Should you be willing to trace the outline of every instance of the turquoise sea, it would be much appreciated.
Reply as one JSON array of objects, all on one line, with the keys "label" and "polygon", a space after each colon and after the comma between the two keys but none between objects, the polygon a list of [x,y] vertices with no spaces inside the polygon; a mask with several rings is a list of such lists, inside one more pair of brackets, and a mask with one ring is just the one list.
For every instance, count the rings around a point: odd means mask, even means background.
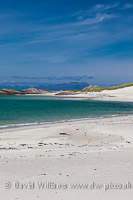
[{"label": "turquoise sea", "polygon": [[58,122],[66,120],[74,120],[84,118],[100,117],[105,116],[111,115],[115,116],[116,115],[133,114],[133,103],[123,102],[104,102],[100,101],[72,100],[67,100],[58,99],[54,97],[34,96],[0,96],[0,128],[16,126],[28,125],[44,123],[49,123]]}]

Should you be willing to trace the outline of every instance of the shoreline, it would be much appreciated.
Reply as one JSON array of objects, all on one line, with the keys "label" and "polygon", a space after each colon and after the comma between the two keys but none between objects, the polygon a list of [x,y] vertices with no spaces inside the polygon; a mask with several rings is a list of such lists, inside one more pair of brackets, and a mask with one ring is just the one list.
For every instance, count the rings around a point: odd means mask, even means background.
[{"label": "shoreline", "polygon": [[[44,130],[48,128],[49,129],[58,128],[62,127],[64,130],[68,128],[69,125],[73,127],[79,126],[83,126],[84,129],[84,124],[88,125],[93,123],[97,122],[96,124],[100,122],[107,122],[108,124],[109,120],[112,124],[113,123],[116,121],[123,121],[129,119],[133,120],[133,114],[128,114],[124,115],[111,115],[99,117],[90,118],[86,118],[75,120],[66,121],[53,123],[43,124],[27,126],[14,127],[10,128],[1,129],[0,135],[1,137],[0,139],[2,139],[3,134],[6,133],[10,133],[14,134],[15,137],[15,134],[17,138],[16,132],[17,133],[22,131],[26,137],[28,137],[25,135],[27,130],[27,132],[29,131],[32,135],[32,132],[39,130],[39,131],[44,129]],[[10,139],[10,134],[9,137]],[[81,130],[82,132],[82,129]],[[45,138],[45,135],[44,136]],[[132,144],[133,146],[133,143]]]},{"label": "shoreline", "polygon": [[12,124],[0,125],[0,131],[4,130],[8,130],[25,128],[34,128],[41,127],[49,125],[63,124],[71,122],[78,122],[98,119],[102,119],[111,118],[120,117],[133,116],[133,113],[127,113],[123,114],[116,114],[106,115],[102,115],[90,117],[70,119],[67,119],[55,121],[39,122],[41,123],[37,122],[29,123],[16,124]]},{"label": "shoreline", "polygon": [[[92,100],[101,101],[112,101],[117,102],[115,101],[122,102],[133,102],[133,86],[129,86],[131,87],[120,88],[122,89],[109,90],[105,90],[100,92],[77,92],[76,94],[70,95],[71,94],[61,96],[61,98],[65,98],[73,100],[74,97],[76,101],[77,100],[89,100],[94,101]],[[52,96],[57,97],[59,93],[59,91],[52,93],[39,94],[41,95],[39,96]]]},{"label": "shoreline", "polygon": [[[69,95],[59,96],[61,95],[57,96],[54,94],[50,96],[49,94],[27,94],[24,96],[38,96],[51,97],[55,97],[55,101],[56,99],[59,100],[57,99],[62,100],[73,100],[88,101],[94,101],[109,102],[119,102],[132,103],[133,101],[133,99],[129,100],[131,99],[124,100],[122,99],[118,99],[114,98],[115,99],[110,98],[106,99],[102,98],[90,97],[86,97],[88,96],[84,97],[81,93],[81,96],[73,95]],[[16,96],[18,96],[17,94]]]},{"label": "shoreline", "polygon": [[[132,190],[128,189],[122,190],[108,190],[106,193],[103,189],[93,190],[77,189],[73,190],[69,189],[64,190],[52,189],[44,189],[39,190],[36,186],[33,190],[27,189],[14,189],[13,186],[14,182],[23,184],[24,183],[34,182],[35,184],[38,182],[53,182],[59,184],[66,183],[67,185],[77,183],[77,184],[94,182],[97,183],[109,183],[110,181],[113,183],[124,183],[128,182],[132,183],[133,177],[132,171],[133,161],[133,137],[132,133],[133,127],[133,115],[129,115],[125,116],[121,116],[98,119],[86,120],[53,124],[39,126],[37,127],[27,127],[2,130],[0,134],[0,142],[1,140],[0,149],[1,154],[0,157],[0,177],[1,175],[0,184],[1,197],[3,200],[10,199],[19,199],[23,196],[24,199],[29,200],[31,199],[36,200],[38,195],[41,200],[45,198],[51,200],[63,199],[80,200],[83,195],[85,200],[89,199],[92,200],[97,199],[98,196],[102,196],[102,200],[122,200],[124,195],[128,200],[132,200]],[[12,187],[7,190],[4,186],[5,182],[10,182]]]}]

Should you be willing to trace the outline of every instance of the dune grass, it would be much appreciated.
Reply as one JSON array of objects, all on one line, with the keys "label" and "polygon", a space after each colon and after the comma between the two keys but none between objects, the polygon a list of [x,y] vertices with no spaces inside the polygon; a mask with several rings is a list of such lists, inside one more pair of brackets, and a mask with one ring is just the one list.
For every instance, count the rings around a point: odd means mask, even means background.
[{"label": "dune grass", "polygon": [[120,89],[133,86],[133,83],[127,83],[125,84],[120,85],[105,87],[93,86],[89,88],[89,86],[87,89],[87,87],[82,90],[82,91],[87,92],[100,92],[104,90],[113,90]]},{"label": "dune grass", "polygon": [[94,85],[95,86],[89,86],[85,88],[84,88],[81,90],[70,90],[68,91],[75,92],[100,92],[104,90],[113,90],[120,89],[133,86],[133,83],[127,83],[125,84],[119,85],[106,87],[102,87]]}]

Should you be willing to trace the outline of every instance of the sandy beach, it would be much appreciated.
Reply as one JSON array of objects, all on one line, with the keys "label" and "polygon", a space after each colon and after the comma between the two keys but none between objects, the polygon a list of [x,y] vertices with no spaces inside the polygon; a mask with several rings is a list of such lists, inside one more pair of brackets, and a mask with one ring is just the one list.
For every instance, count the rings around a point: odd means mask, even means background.
[{"label": "sandy beach", "polygon": [[[124,199],[131,200],[133,193],[131,186],[133,178],[133,172],[132,168],[133,164],[133,115],[128,115],[126,116],[119,116],[84,120],[80,121],[68,122],[30,127],[6,129],[0,131],[0,196],[2,200],[13,200],[17,199],[21,200],[38,199],[42,200],[46,199],[50,200],[55,199],[65,200],[69,199],[76,200],[86,199],[93,200],[99,199],[106,200],[122,200]],[[79,188],[79,183],[83,186]],[[76,183],[76,187],[72,185]]]},{"label": "sandy beach", "polygon": [[71,95],[62,95],[61,97],[57,95],[60,92],[55,92],[51,93],[39,94],[42,96],[56,96],[58,99],[59,97],[63,99],[63,98],[80,100],[91,100],[108,101],[118,101],[133,102],[133,86],[130,87],[127,87],[119,89],[111,90],[106,90],[99,92],[77,92],[77,94]]},{"label": "sandy beach", "polygon": [[133,200],[133,1],[129,0],[119,0],[115,1],[99,0],[90,1],[84,0],[36,0],[25,0],[21,1],[13,0],[0,0],[0,53],[0,200]]}]

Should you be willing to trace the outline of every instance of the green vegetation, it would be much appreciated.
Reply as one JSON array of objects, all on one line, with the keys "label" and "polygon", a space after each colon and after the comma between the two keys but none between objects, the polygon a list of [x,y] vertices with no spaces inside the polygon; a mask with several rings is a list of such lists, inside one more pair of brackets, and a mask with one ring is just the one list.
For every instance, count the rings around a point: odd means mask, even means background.
[{"label": "green vegetation", "polygon": [[[104,90],[114,90],[123,88],[128,87],[129,87],[133,86],[133,83],[128,83],[120,85],[106,87],[102,87],[95,85],[89,85],[89,86],[84,88],[81,90],[64,90],[65,93],[65,91],[70,92],[74,92],[76,93],[81,92],[79,93],[84,92],[100,92]],[[18,91],[13,89],[7,88],[6,88],[2,90],[14,92],[20,92]],[[51,93],[55,92],[56,91],[46,90],[45,90],[43,91]]]},{"label": "green vegetation", "polygon": [[10,91],[8,90],[16,92],[18,91],[10,88],[4,88],[4,90],[6,90]]},{"label": "green vegetation", "polygon": [[104,90],[114,90],[123,88],[133,86],[133,83],[126,83],[128,84],[124,84],[115,86],[104,87],[94,86],[91,85],[81,90],[83,92],[100,92]]}]

